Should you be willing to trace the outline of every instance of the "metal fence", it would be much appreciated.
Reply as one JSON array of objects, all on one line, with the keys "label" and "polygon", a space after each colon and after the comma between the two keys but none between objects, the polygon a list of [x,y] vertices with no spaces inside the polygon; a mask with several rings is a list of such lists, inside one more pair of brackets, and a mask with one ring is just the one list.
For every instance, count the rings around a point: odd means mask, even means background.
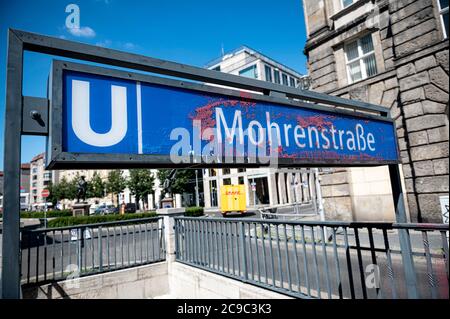
[{"label": "metal fence", "polygon": [[147,218],[56,228],[21,230],[21,284],[33,284],[66,279],[147,264],[165,260],[164,226],[161,217]]},{"label": "metal fence", "polygon": [[[289,295],[302,298],[449,298],[448,255],[448,225],[432,224],[365,223],[331,222],[303,222],[248,219],[232,219],[177,217],[175,221],[176,260],[180,262]],[[405,247],[410,247],[410,253],[405,253]]]}]

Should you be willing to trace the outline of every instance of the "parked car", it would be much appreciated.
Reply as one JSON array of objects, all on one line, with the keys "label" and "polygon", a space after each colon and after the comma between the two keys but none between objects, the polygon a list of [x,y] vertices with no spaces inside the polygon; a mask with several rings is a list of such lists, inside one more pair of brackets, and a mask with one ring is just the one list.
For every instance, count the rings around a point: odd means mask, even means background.
[{"label": "parked car", "polygon": [[102,204],[95,209],[94,214],[97,215],[102,215],[113,214],[118,213],[118,208],[113,205],[110,205]]},{"label": "parked car", "polygon": [[125,206],[125,213],[135,213],[136,211],[136,204],[134,203],[127,203]]},{"label": "parked car", "polygon": [[115,214],[119,213],[119,209],[115,206],[113,205],[109,205],[105,208],[104,213],[107,214]]}]

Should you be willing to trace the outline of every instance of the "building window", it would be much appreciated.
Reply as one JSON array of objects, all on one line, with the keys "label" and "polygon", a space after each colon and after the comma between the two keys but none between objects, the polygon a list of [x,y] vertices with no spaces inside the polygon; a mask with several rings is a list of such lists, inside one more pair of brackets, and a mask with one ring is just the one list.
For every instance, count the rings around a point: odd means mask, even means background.
[{"label": "building window", "polygon": [[265,66],[265,80],[269,82],[272,82],[272,71],[271,67],[270,67],[266,65]]},{"label": "building window", "polygon": [[32,185],[33,189],[35,187],[37,187],[37,183],[35,182],[33,182]]},{"label": "building window", "polygon": [[231,185],[231,179],[229,178],[225,178],[227,179],[223,179],[223,185]]},{"label": "building window", "polygon": [[358,0],[342,0],[342,7],[345,8],[349,6],[355,2],[356,1]]},{"label": "building window", "polygon": [[227,175],[231,174],[231,170],[228,168],[224,168],[222,171],[222,175]]},{"label": "building window", "polygon": [[44,177],[43,175],[44,179],[50,179],[52,175],[51,176],[51,172],[48,172],[44,173]]},{"label": "building window", "polygon": [[216,169],[209,169],[209,176],[216,176],[217,174],[216,173]]},{"label": "building window", "polygon": [[345,49],[349,82],[352,83],[366,78],[375,75],[377,71],[374,48],[371,34],[368,34],[350,43],[346,44]]},{"label": "building window", "polygon": [[274,82],[278,84],[282,83],[280,81],[280,72],[278,70],[274,70]]},{"label": "building window", "polygon": [[244,177],[242,176],[241,175],[238,179],[238,183],[239,185],[243,185],[244,183]]},{"label": "building window", "polygon": [[291,77],[290,78],[290,85],[291,87],[295,87],[295,78]]},{"label": "building window", "polygon": [[251,66],[239,71],[239,75],[242,76],[252,78],[257,78],[257,66],[255,65],[253,65]]},{"label": "building window", "polygon": [[33,168],[32,171],[32,173],[37,173],[37,168]]},{"label": "building window", "polygon": [[220,72],[221,70],[221,66],[219,65],[215,67],[211,70],[218,71]]},{"label": "building window", "polygon": [[449,0],[438,0],[438,4],[440,15],[441,22],[444,35],[444,39],[448,37],[449,29]]},{"label": "building window", "polygon": [[211,180],[213,181],[210,181],[210,191],[211,189],[210,205],[211,207],[215,207],[218,206],[217,189],[217,183],[215,180]]},{"label": "building window", "polygon": [[288,77],[287,75],[283,73],[282,75],[282,79],[283,85],[289,86],[288,85]]}]

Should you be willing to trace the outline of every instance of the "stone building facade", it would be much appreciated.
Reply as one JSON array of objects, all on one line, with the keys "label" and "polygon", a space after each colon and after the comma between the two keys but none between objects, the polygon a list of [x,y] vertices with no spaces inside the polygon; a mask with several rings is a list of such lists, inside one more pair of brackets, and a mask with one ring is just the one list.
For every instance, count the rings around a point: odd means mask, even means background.
[{"label": "stone building facade", "polygon": [[[448,1],[438,0],[302,0],[308,37],[304,52],[307,56],[313,90],[352,99],[356,99],[388,107],[396,125],[401,156],[404,187],[411,221],[428,222],[442,222],[439,197],[449,194],[449,131],[448,124],[449,74]],[[328,175],[322,185],[330,187],[330,191],[324,190],[326,210],[331,214],[354,214],[357,206],[365,205],[374,210],[379,208],[382,203],[371,202],[362,194],[361,200],[352,195],[362,189],[353,185],[375,177],[379,178],[381,188],[386,188],[387,168],[380,167],[371,169],[357,168],[346,169]],[[388,187],[383,194],[388,195],[390,191]],[[349,216],[334,216],[344,218]]]}]

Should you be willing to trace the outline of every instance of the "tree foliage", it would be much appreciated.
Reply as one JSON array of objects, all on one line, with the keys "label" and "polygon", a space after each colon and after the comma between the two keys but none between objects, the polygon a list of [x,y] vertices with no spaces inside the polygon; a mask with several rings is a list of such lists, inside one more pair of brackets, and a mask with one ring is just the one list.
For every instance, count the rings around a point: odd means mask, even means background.
[{"label": "tree foliage", "polygon": [[65,199],[72,200],[76,198],[77,180],[76,178],[69,182],[64,176],[60,182],[56,184],[50,183],[47,187],[51,195],[47,199],[47,201],[51,202],[54,206],[60,201]]},{"label": "tree foliage", "polygon": [[154,177],[148,169],[130,169],[130,176],[127,185],[131,193],[134,197],[135,195],[137,206],[141,198],[147,204],[148,195],[153,193],[154,181]]},{"label": "tree foliage", "polygon": [[113,170],[108,173],[108,175],[107,180],[105,184],[106,192],[112,194],[112,195],[117,197],[117,202],[119,205],[119,198],[118,200],[119,193],[123,192],[126,187],[127,187],[127,183],[126,179],[123,175],[123,172],[120,170]]},{"label": "tree foliage", "polygon": [[[172,183],[172,192],[174,193],[181,194],[185,192],[189,192],[191,193],[195,192],[195,170],[191,169],[178,169],[174,180]],[[159,180],[162,185],[169,174],[171,170],[169,169],[159,169],[157,175]],[[200,182],[201,180],[200,176],[199,178]]]},{"label": "tree foliage", "polygon": [[[105,183],[97,172],[94,172],[94,173],[90,181],[88,181],[87,185],[86,198],[101,198],[105,196]],[[77,180],[74,181],[77,182]]]}]

